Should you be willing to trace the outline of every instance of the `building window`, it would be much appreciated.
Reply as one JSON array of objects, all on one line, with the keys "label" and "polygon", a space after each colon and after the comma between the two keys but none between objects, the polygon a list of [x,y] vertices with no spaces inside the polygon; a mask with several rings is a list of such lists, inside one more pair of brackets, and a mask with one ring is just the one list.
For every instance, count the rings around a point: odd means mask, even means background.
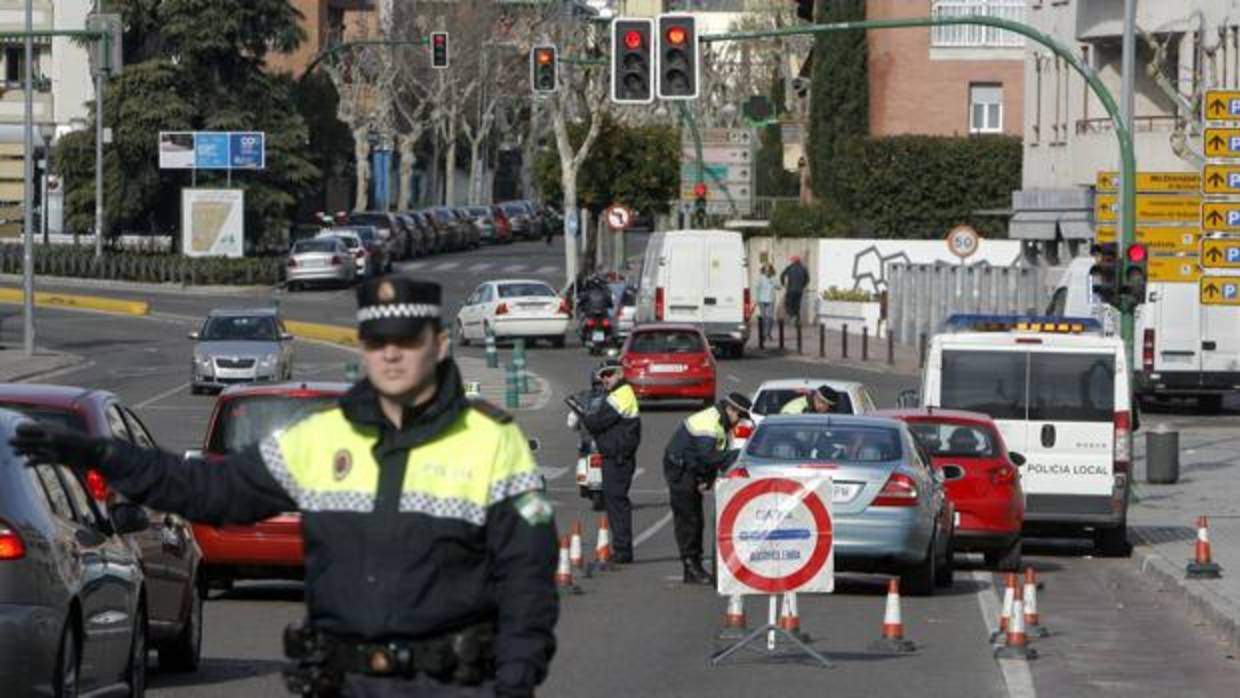
[{"label": "building window", "polygon": [[5,82],[10,85],[16,84],[20,85],[24,79],[24,47],[6,47],[4,50],[4,60]]},{"label": "building window", "polygon": [[994,84],[970,84],[970,104],[969,133],[997,133],[1002,131],[1002,86]]},{"label": "building window", "polygon": [[[997,47],[1001,48],[1020,47],[1024,46],[1024,36],[994,27],[976,25],[931,26],[931,47],[957,47],[978,48]],[[1021,22],[1024,18],[1025,0],[933,0],[931,11],[932,17],[953,17],[973,15],[981,15]]]}]

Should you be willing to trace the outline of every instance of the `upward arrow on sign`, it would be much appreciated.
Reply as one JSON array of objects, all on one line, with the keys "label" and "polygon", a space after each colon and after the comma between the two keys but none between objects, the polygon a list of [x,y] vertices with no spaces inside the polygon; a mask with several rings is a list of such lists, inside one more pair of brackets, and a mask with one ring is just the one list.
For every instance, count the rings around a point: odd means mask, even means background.
[{"label": "upward arrow on sign", "polygon": [[1217,172],[1213,172],[1209,178],[1208,177],[1208,182],[1212,185],[1216,187],[1220,186],[1225,182],[1225,178]]},{"label": "upward arrow on sign", "polygon": [[1207,217],[1207,222],[1214,225],[1217,225],[1222,222],[1223,218],[1221,214],[1216,211],[1211,211]]},{"label": "upward arrow on sign", "polygon": [[1211,247],[1207,253],[1207,257],[1209,261],[1217,261],[1222,255],[1222,254],[1217,247]]},{"label": "upward arrow on sign", "polygon": [[1205,286],[1202,292],[1205,295],[1212,297],[1217,296],[1219,292],[1217,287],[1213,284],[1209,284]]},{"label": "upward arrow on sign", "polygon": [[1208,107],[1208,111],[1211,116],[1226,116],[1227,111],[1226,104],[1223,100],[1215,98],[1215,100],[1211,101]]},{"label": "upward arrow on sign", "polygon": [[1226,144],[1226,140],[1219,136],[1215,135],[1209,140],[1208,144],[1212,150],[1221,150],[1225,148]]}]

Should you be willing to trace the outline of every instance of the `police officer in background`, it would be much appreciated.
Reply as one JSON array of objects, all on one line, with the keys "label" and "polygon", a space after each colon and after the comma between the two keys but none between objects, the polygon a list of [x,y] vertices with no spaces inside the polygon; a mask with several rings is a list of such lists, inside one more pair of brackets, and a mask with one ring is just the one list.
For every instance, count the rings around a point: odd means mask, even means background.
[{"label": "police officer in background", "polygon": [[835,405],[839,403],[840,399],[839,393],[827,385],[823,384],[809,394],[800,396],[791,400],[780,409],[780,414],[810,414],[814,413],[823,414],[832,412]]},{"label": "police officer in background", "polygon": [[711,584],[713,579],[702,563],[704,519],[702,493],[710,489],[716,476],[735,459],[736,452],[729,449],[730,431],[740,419],[749,417],[750,400],[739,393],[732,393],[716,404],[689,416],[677,429],[665,450],[663,463],[673,517],[674,533],[683,565],[683,582],[687,584]]},{"label": "police officer in background", "polygon": [[603,497],[612,536],[613,563],[626,564],[633,562],[632,525],[632,511],[629,493],[636,466],[636,455],[641,439],[641,425],[637,395],[625,380],[622,365],[617,359],[607,359],[596,373],[609,394],[597,410],[583,414],[582,423],[593,437],[602,457],[602,477]]},{"label": "police officer in background", "polygon": [[441,287],[397,276],[367,280],[358,289],[358,326],[365,376],[333,407],[312,414],[222,462],[205,465],[171,453],[88,436],[51,425],[22,425],[11,444],[32,462],[99,467],[111,485],[131,499],[211,525],[255,523],[286,511],[302,511],[308,625],[286,629],[285,650],[298,664],[285,672],[291,690],[306,695],[364,697],[528,697],[545,677],[554,651],[558,601],[552,578],[558,555],[552,512],[525,437],[509,415],[486,403],[467,401],[441,318]]}]

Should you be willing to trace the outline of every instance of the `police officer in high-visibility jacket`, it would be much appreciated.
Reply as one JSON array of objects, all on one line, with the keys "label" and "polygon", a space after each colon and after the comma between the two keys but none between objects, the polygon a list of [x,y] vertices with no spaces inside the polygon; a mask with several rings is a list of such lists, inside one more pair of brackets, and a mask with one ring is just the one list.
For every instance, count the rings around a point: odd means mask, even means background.
[{"label": "police officer in high-visibility jacket", "polygon": [[780,414],[809,414],[814,413],[823,414],[832,412],[835,405],[839,403],[840,399],[838,392],[824,384],[809,394],[800,396],[791,400],[781,408]]},{"label": "police officer in high-visibility jacket", "polygon": [[441,287],[394,276],[372,279],[358,287],[358,326],[365,376],[335,406],[311,414],[221,462],[183,461],[180,456],[115,440],[96,439],[54,426],[22,425],[11,445],[33,462],[99,467],[111,486],[136,501],[213,525],[253,523],[287,511],[301,510],[308,624],[285,630],[286,652],[299,663],[285,673],[290,688],[305,695],[383,696],[528,697],[545,677],[555,648],[553,631],[559,609],[553,576],[558,554],[552,512],[526,439],[509,415],[486,403],[467,401],[441,318]]},{"label": "police officer in high-visibility jacket", "polygon": [[641,424],[637,397],[631,386],[624,379],[623,366],[617,359],[607,359],[596,373],[609,394],[597,410],[583,414],[582,423],[593,437],[602,457],[602,477],[603,497],[612,536],[613,562],[626,564],[633,562],[632,523],[632,511],[629,493],[636,466],[636,454],[641,440]]},{"label": "police officer in high-visibility jacket", "polygon": [[732,393],[715,405],[691,415],[678,428],[665,450],[663,463],[673,517],[674,533],[683,565],[683,582],[687,584],[711,584],[713,579],[702,563],[704,519],[702,493],[710,489],[717,475],[735,459],[736,451],[730,450],[730,431],[740,419],[749,417],[750,400],[739,393]]}]

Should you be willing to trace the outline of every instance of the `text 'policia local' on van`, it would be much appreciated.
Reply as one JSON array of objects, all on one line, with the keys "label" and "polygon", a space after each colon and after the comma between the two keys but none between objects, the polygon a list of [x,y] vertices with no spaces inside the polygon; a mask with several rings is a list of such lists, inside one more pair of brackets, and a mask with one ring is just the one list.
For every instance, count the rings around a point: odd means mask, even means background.
[{"label": "text 'policia local' on van", "polygon": [[922,381],[923,405],[981,412],[992,416],[1010,450],[1026,457],[1020,474],[1026,498],[1024,530],[1029,534],[1092,531],[1098,551],[1106,555],[1127,553],[1126,522],[1131,466],[1133,416],[1127,359],[1121,338],[1104,336],[1097,321],[1086,318],[1069,318],[959,315],[948,318],[947,331],[932,338]]}]

